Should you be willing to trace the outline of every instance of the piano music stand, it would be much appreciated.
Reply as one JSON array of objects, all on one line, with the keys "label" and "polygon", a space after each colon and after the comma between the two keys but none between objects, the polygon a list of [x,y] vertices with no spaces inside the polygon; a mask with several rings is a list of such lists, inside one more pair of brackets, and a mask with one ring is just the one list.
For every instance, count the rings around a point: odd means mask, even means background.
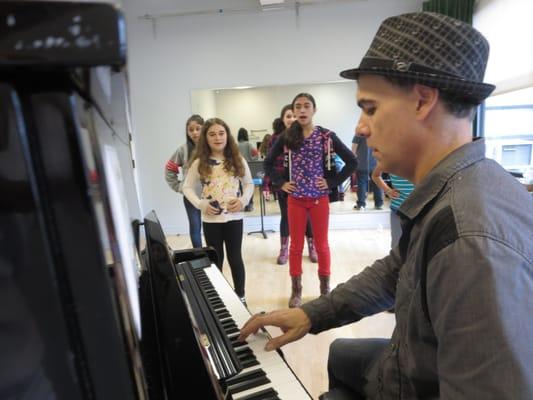
[{"label": "piano music stand", "polygon": [[259,193],[260,197],[259,201],[260,205],[260,213],[261,229],[257,231],[248,232],[248,236],[249,235],[257,233],[261,233],[266,240],[267,236],[266,232],[275,232],[271,229],[267,230],[264,229],[264,218],[266,206],[262,188],[264,174],[263,165],[263,161],[249,161],[248,163],[251,173],[253,179],[254,185],[259,187]]}]

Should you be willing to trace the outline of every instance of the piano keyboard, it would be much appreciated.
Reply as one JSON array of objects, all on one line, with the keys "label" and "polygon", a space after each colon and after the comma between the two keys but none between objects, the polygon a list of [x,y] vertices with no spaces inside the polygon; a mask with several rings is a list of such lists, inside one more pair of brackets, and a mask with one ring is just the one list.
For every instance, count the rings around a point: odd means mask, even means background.
[{"label": "piano keyboard", "polygon": [[246,342],[240,343],[235,340],[239,334],[239,328],[249,319],[251,315],[247,308],[242,304],[229,284],[215,265],[208,267],[194,270],[195,278],[207,296],[226,332],[244,369],[233,377],[223,380],[223,390],[226,394],[226,398],[236,400],[259,400],[274,399],[297,400],[301,399],[310,400],[310,396],[281,356],[277,351],[266,352],[264,348],[269,338],[268,334],[262,331],[255,335],[248,337]]}]

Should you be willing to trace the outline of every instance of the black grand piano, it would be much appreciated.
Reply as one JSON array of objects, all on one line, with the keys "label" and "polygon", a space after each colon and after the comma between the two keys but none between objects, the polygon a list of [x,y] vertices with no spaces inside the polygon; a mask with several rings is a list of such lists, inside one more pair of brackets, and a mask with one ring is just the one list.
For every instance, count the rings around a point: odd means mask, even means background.
[{"label": "black grand piano", "polygon": [[103,3],[33,2],[0,1],[0,196],[0,398],[4,400],[106,399],[307,399],[311,398],[278,352],[263,352],[268,333],[262,332],[243,343],[237,342],[238,328],[251,316],[215,265],[216,253],[210,248],[170,250],[155,212],[151,212],[143,219],[133,218],[128,210],[127,172],[121,160],[130,135],[113,122],[113,107],[124,107],[124,87],[113,82],[125,82],[124,68],[126,53],[123,15],[115,6]]}]

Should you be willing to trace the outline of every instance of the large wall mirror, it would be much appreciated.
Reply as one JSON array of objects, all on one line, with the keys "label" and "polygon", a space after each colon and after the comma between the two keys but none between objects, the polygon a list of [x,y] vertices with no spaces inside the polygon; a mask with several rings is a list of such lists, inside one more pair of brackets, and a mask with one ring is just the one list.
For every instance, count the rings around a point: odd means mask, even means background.
[{"label": "large wall mirror", "polygon": [[317,103],[317,112],[314,118],[314,123],[331,129],[349,146],[353,137],[354,128],[359,115],[355,97],[356,85],[354,81],[343,80],[338,82],[274,86],[243,87],[239,88],[192,90],[191,95],[192,111],[201,115],[205,118],[216,116],[222,118],[229,126],[235,136],[240,126],[248,129],[251,143],[260,142],[265,134],[272,132],[272,121],[279,116],[281,108],[292,101],[295,95],[302,92],[307,92],[313,95]]},{"label": "large wall mirror", "polygon": [[[356,82],[347,80],[333,82],[250,87],[200,89],[191,91],[191,106],[193,113],[198,113],[206,119],[215,116],[223,119],[229,126],[233,135],[236,136],[238,129],[243,126],[248,131],[250,142],[257,146],[266,134],[272,133],[272,121],[278,117],[283,106],[291,102],[297,93],[306,92],[312,94],[317,104],[317,111],[313,119],[314,123],[328,128],[336,133],[350,149],[354,133],[354,129],[360,113],[356,103]],[[352,212],[353,203],[352,199],[347,197],[345,202],[340,202],[331,208],[332,213]],[[279,213],[279,209],[274,202],[267,202],[267,214]]]}]

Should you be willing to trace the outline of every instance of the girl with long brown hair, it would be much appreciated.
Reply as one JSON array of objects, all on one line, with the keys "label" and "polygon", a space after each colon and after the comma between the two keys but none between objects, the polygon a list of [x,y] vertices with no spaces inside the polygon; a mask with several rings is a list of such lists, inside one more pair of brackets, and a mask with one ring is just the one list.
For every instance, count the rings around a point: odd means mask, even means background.
[{"label": "girl with long brown hair", "polygon": [[[212,246],[217,251],[218,257],[217,267],[222,270],[225,245],[236,294],[245,304],[245,271],[242,256],[243,220],[243,208],[250,200],[254,187],[248,164],[240,154],[237,143],[233,137],[227,124],[219,118],[211,118],[204,123],[196,149],[195,158],[191,165],[183,186],[183,193],[192,204],[201,211],[205,241],[208,246]],[[197,195],[194,189],[197,185],[201,185],[201,196]]]},{"label": "girl with long brown hair", "polygon": [[[330,292],[330,251],[328,241],[329,203],[336,191],[339,184],[345,180],[355,169],[357,164],[353,154],[332,131],[313,124],[313,117],[316,111],[316,102],[312,95],[300,92],[293,100],[292,109],[296,119],[274,145],[264,163],[266,174],[272,178],[272,182],[288,195],[288,213],[290,244],[289,251],[289,267],[292,284],[292,290],[288,307],[300,307],[302,299],[302,286],[301,282],[302,266],[302,255],[306,221],[310,218],[318,260],[318,272],[321,296]],[[336,170],[334,161],[337,153],[346,164],[340,171]],[[274,166],[274,162],[281,154],[284,158],[283,169],[278,171]]]}]

